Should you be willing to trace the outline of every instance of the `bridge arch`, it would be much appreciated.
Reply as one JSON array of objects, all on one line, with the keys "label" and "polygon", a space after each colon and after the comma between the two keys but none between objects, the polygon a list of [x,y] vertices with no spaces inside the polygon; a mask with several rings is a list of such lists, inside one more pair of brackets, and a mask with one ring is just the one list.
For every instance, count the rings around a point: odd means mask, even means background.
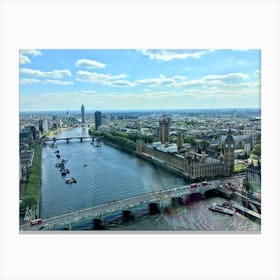
[{"label": "bridge arch", "polygon": [[150,214],[155,215],[155,214],[159,214],[161,211],[160,212],[160,207],[158,203],[156,202],[153,202],[149,203],[149,210]]},{"label": "bridge arch", "polygon": [[133,209],[124,209],[122,212],[122,213],[124,220],[129,221],[129,220],[133,220],[134,218],[134,214],[132,210]]},{"label": "bridge arch", "polygon": [[204,192],[205,199],[206,198],[216,197],[217,195],[217,191],[216,193],[215,189],[211,189]]},{"label": "bridge arch", "polygon": [[103,220],[102,218],[94,218],[92,222],[93,228],[93,229],[97,230],[101,230],[104,229],[104,225]]}]

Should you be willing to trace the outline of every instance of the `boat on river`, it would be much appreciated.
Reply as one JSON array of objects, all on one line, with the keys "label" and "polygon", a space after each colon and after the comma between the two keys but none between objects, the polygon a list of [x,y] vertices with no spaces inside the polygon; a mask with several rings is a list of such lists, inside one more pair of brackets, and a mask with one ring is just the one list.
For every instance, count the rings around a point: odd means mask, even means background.
[{"label": "boat on river", "polygon": [[76,179],[72,177],[70,178],[66,178],[66,181],[64,181],[68,184],[77,183]]},{"label": "boat on river", "polygon": [[216,203],[213,203],[209,205],[209,208],[210,210],[219,212],[230,215],[232,215],[236,212],[234,210],[226,206],[220,205]]}]

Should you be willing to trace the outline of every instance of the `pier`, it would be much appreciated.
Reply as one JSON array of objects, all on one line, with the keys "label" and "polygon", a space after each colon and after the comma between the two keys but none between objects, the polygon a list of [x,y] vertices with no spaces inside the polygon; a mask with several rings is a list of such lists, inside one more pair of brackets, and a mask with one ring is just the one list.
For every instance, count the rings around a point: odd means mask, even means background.
[{"label": "pier", "polygon": [[260,222],[261,222],[261,215],[258,213],[247,208],[240,205],[234,203],[232,206],[236,209],[236,211],[241,213],[250,218],[253,218],[255,221]]}]

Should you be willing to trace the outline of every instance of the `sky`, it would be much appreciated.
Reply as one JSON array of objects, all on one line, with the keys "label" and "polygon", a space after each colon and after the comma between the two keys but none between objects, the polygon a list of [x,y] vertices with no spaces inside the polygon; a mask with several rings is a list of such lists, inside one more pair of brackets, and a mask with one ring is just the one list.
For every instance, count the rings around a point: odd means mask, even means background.
[{"label": "sky", "polygon": [[127,49],[90,49],[70,50],[54,49],[20,49],[19,54],[19,77],[20,111],[47,111],[80,110],[83,103],[86,110],[133,110],[188,109],[241,108],[260,108],[260,99],[261,87],[260,83],[261,65],[261,51],[256,49],[179,49],[141,49],[137,50]]}]

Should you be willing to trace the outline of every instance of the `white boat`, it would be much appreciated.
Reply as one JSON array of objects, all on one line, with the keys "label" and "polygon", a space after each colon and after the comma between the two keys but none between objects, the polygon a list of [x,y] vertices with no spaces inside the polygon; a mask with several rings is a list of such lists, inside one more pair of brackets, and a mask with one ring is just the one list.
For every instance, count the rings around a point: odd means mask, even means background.
[{"label": "white boat", "polygon": [[65,182],[68,184],[77,183],[76,179],[72,177],[70,178],[66,178]]},{"label": "white boat", "polygon": [[217,203],[213,203],[209,205],[209,209],[215,211],[227,214],[232,215],[236,212],[235,211],[227,207],[221,205],[215,204]]}]

